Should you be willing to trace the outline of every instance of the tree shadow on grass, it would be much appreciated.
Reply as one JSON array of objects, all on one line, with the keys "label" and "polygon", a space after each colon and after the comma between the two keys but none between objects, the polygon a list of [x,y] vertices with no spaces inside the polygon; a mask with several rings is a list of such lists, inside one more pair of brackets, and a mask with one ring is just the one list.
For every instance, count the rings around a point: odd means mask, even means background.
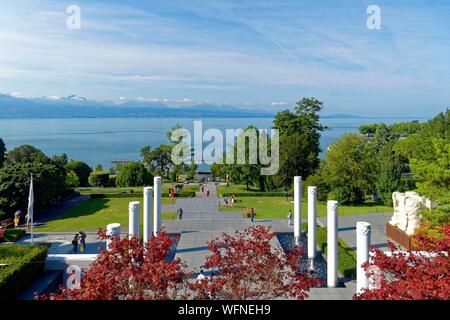
[{"label": "tree shadow on grass", "polygon": [[68,219],[75,218],[92,215],[104,209],[108,208],[109,199],[103,198],[97,199],[92,199],[82,203],[75,207],[67,211],[61,215],[49,221],[42,226],[45,226],[49,222]]}]

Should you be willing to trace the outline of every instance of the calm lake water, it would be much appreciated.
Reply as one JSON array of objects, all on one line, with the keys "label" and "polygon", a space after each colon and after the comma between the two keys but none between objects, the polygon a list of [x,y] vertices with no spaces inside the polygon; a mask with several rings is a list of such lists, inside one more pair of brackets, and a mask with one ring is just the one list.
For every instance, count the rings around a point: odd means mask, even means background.
[{"label": "calm lake water", "polygon": [[[147,145],[154,147],[168,142],[165,133],[177,123],[192,131],[194,119],[176,118],[146,118],[132,119],[128,118],[104,119],[96,118],[89,119],[0,119],[0,135],[9,150],[23,144],[30,144],[42,150],[48,155],[67,153],[69,159],[82,160],[92,166],[102,164],[104,168],[110,168],[112,160],[140,160],[140,148]],[[357,132],[357,128],[363,124],[383,122],[387,124],[398,122],[417,120],[423,121],[425,119],[353,119],[335,119],[323,118],[322,123],[330,128],[323,133],[321,143],[322,149],[326,150],[327,146],[343,134],[349,132]],[[269,129],[272,124],[273,118],[231,118],[226,119],[220,118],[203,119],[203,129],[216,128],[221,130],[245,128],[249,125],[254,125],[263,129]]]}]

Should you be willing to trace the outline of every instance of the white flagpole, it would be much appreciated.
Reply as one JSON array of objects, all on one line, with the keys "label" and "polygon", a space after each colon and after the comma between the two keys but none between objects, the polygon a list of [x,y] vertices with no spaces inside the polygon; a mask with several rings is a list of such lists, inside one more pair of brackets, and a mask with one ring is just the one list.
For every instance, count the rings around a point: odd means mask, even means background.
[{"label": "white flagpole", "polygon": [[34,200],[33,181],[33,174],[31,174],[31,178],[29,194],[28,205],[28,219],[30,220],[31,236],[31,243],[33,246],[33,210]]}]

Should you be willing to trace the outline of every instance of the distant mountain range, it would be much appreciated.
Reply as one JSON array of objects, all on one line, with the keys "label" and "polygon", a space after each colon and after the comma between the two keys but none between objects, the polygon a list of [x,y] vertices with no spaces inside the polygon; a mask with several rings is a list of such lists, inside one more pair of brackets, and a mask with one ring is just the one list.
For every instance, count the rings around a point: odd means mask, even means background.
[{"label": "distant mountain range", "polygon": [[[83,97],[72,95],[64,97],[21,98],[6,94],[0,94],[0,119],[35,118],[261,118],[274,117],[278,110],[268,111],[244,109],[227,105],[199,104],[199,105],[179,107],[171,107],[161,102],[133,100],[119,104],[109,101],[103,101],[101,102],[89,100]],[[322,118],[363,118],[355,115],[343,114],[336,114],[332,115],[323,115]]]}]

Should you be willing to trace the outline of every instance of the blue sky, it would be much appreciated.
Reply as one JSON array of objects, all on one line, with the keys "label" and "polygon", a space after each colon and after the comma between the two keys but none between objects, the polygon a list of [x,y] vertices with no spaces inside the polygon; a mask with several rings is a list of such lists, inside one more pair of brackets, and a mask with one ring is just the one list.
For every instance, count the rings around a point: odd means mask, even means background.
[{"label": "blue sky", "polygon": [[[63,96],[74,94],[97,100],[112,100],[116,102],[136,99],[165,102],[171,105],[190,105],[202,103],[229,104],[246,108],[285,109],[304,96],[314,96],[325,102],[325,113],[349,113],[376,116],[430,116],[450,106],[450,1],[396,0],[347,1],[325,0],[311,1],[255,0],[119,1],[56,1],[3,0],[0,10],[0,92],[22,97]],[[81,9],[81,30],[68,30],[66,7],[76,3]],[[368,30],[366,8],[373,3],[381,8],[381,30]]]}]

